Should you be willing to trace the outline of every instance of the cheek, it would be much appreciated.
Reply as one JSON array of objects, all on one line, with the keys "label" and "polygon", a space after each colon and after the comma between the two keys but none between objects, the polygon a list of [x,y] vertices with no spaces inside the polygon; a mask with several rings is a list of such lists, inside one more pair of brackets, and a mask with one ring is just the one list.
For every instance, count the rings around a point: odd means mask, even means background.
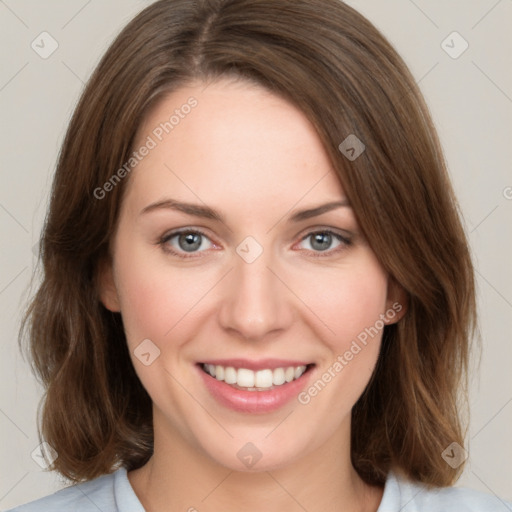
[{"label": "cheek", "polygon": [[299,397],[299,402],[313,408],[315,415],[325,415],[331,418],[330,427],[334,429],[346,417],[365,389],[375,368],[381,344],[383,324],[381,317],[386,311],[387,295],[387,277],[381,268],[372,258],[364,263],[337,270],[335,280],[334,273],[321,277],[317,274],[314,279],[309,280],[309,296],[303,300],[311,304],[311,308],[321,321],[315,321],[318,328],[316,335],[323,343],[324,349],[315,378]]},{"label": "cheek", "polygon": [[364,339],[364,333],[376,325],[381,327],[380,315],[385,312],[387,295],[387,277],[381,268],[373,258],[367,258],[356,265],[350,265],[332,272],[317,273],[309,277],[302,288],[303,301],[309,306],[312,312],[317,318],[316,324],[324,326],[318,331],[318,335],[322,334],[321,338],[330,348],[338,353],[347,349],[353,340],[359,337]]},{"label": "cheek", "polygon": [[156,258],[147,257],[134,251],[129,257],[118,259],[117,270],[117,280],[124,326],[129,344],[133,345],[146,338],[162,341],[172,338],[173,333],[185,325],[182,319],[194,316],[194,307],[200,299],[208,290],[209,279],[205,276],[188,273],[178,269],[170,269],[155,262]]},{"label": "cheek", "polygon": [[[116,274],[123,324],[132,361],[139,378],[150,395],[154,403],[164,408],[169,407],[179,409],[173,384],[173,380],[166,369],[178,368],[184,347],[194,336],[200,323],[197,316],[201,314],[202,299],[211,287],[211,277],[200,273],[187,272],[177,268],[172,269],[147,252],[134,250],[127,256],[118,258],[116,264]],[[149,357],[144,361],[143,356],[148,353]]]}]

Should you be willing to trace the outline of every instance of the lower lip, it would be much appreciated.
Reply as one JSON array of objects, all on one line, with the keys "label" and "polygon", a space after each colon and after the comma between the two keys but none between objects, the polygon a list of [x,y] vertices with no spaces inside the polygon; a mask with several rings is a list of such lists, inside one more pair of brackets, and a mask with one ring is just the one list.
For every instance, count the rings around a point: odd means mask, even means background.
[{"label": "lower lip", "polygon": [[215,399],[221,404],[229,408],[238,412],[255,413],[268,413],[277,410],[293,399],[296,398],[306,385],[313,368],[308,367],[307,371],[299,378],[268,391],[246,391],[235,388],[223,381],[220,381],[203,371],[200,365],[196,365],[207,388]]}]

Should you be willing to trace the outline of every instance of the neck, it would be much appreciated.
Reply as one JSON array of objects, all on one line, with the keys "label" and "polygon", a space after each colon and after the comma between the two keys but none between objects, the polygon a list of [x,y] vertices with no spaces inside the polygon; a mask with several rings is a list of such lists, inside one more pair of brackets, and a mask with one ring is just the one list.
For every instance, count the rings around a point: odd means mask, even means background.
[{"label": "neck", "polygon": [[154,454],[145,466],[128,474],[132,487],[147,512],[211,512],[220,510],[227,512],[243,510],[249,512],[265,510],[269,512],[339,511],[350,512],[376,512],[382,497],[382,488],[369,486],[359,477],[350,462],[350,425],[343,427],[326,443],[317,450],[305,456],[298,458],[288,465],[277,468],[259,471],[236,471],[221,465],[177,433],[155,427]]}]

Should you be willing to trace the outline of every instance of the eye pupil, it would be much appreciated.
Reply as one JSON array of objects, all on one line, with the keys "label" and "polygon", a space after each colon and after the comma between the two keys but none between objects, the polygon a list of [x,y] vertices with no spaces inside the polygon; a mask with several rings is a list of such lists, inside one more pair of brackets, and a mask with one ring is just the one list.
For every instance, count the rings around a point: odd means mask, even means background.
[{"label": "eye pupil", "polygon": [[202,239],[202,235],[195,233],[189,233],[185,234],[179,235],[178,242],[181,249],[188,252],[192,252],[198,249],[201,245]]},{"label": "eye pupil", "polygon": [[312,240],[311,244],[312,248],[316,250],[321,251],[327,250],[331,246],[332,240],[332,236],[328,233],[317,233],[312,236]]}]

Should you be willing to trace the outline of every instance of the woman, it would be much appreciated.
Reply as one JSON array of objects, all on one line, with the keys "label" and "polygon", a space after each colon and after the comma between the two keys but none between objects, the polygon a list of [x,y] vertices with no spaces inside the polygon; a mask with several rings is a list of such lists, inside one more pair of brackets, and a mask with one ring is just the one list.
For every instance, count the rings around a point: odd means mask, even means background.
[{"label": "woman", "polygon": [[402,60],[369,22],[338,0],[162,0],[145,9],[123,30],[97,67],[75,111],[60,156],[41,246],[45,277],[25,319],[34,365],[46,388],[41,435],[57,452],[52,468],[79,484],[15,510],[147,510],[379,510],[498,510],[504,503],[492,496],[451,488],[464,466],[464,438],[457,398],[464,385],[475,314],[473,270],[440,146],[423,99]]}]

